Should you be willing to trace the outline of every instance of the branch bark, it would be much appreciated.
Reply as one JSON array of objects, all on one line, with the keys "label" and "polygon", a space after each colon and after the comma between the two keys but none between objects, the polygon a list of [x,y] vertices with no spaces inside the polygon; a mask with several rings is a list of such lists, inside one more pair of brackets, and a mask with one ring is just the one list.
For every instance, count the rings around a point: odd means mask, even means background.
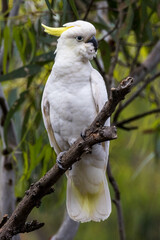
[{"label": "branch bark", "polygon": [[143,118],[152,114],[160,113],[160,108],[159,108],[149,111],[139,114],[127,119],[123,120],[119,122],[117,122],[116,126],[124,129],[125,127],[124,125],[137,120]]},{"label": "branch bark", "polygon": [[159,55],[160,49],[160,40],[159,40],[150,53],[146,59],[141,65],[141,66],[136,68],[131,74],[131,75],[134,79],[134,85],[136,85],[144,79],[146,75],[154,69],[155,69],[155,68],[160,61],[160,53]]},{"label": "branch bark", "polygon": [[139,96],[140,93],[145,89],[147,85],[153,81],[158,77],[160,76],[160,72],[158,72],[158,73],[151,77],[146,79],[141,87],[139,87],[137,91],[134,93],[132,95],[129,99],[119,106],[119,107],[116,112],[114,116],[114,118],[113,122],[116,123],[119,115],[121,111],[125,108],[138,96]]},{"label": "branch bark", "polygon": [[[150,53],[148,57],[140,67],[136,68],[136,70],[131,74],[134,79],[134,85],[135,85],[141,82],[146,75],[155,68],[160,61],[160,59],[159,52],[155,52],[158,51],[160,51],[160,40],[153,49],[151,53]],[[125,109],[146,87],[146,86],[160,76],[160,72],[157,73],[151,77],[150,77],[145,80],[144,81],[143,85],[139,87],[137,91],[126,101],[122,104],[121,104],[117,110],[114,115],[114,119],[113,120],[114,124],[116,124],[119,116],[123,109]]]},{"label": "branch bark", "polygon": [[[77,161],[80,160],[81,155],[91,149],[92,145],[101,142],[118,138],[117,137],[116,130],[115,126],[109,127],[105,127],[103,126],[105,122],[111,115],[114,111],[117,105],[120,101],[124,99],[125,95],[130,91],[133,83],[133,79],[129,77],[122,81],[118,87],[111,89],[111,96],[108,102],[104,106],[91,125],[86,131],[86,135],[83,140],[80,136],[70,148],[62,157],[61,161],[63,166],[66,170],[59,168],[57,163],[38,181],[30,186],[29,190],[26,192],[24,197],[17,207],[13,214],[0,230],[0,239],[6,240],[10,240],[15,234],[22,232],[26,224],[26,220],[28,216],[34,207],[39,207],[41,199],[46,195],[52,193],[53,191],[52,187],[65,172],[68,169]],[[32,231],[32,225],[26,230]]]}]

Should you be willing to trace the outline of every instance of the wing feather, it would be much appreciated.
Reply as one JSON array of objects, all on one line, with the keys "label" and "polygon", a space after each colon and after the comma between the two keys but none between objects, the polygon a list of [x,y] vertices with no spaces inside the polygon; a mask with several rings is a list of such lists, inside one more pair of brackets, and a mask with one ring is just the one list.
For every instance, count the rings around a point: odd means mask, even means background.
[{"label": "wing feather", "polygon": [[[108,102],[108,96],[105,84],[103,78],[97,70],[93,68],[92,72],[91,73],[91,85],[93,97],[95,104],[96,109],[97,111],[97,115],[100,112],[104,105],[107,100]],[[109,141],[106,142],[101,144],[103,145],[108,157],[109,152]],[[106,121],[105,126],[110,126],[110,118]]]},{"label": "wing feather", "polygon": [[57,155],[61,152],[61,150],[55,138],[54,131],[52,127],[51,121],[50,118],[50,106],[49,102],[46,98],[44,99],[43,97],[42,104],[42,111],[44,123],[47,131],[50,142],[50,144],[54,149]]}]

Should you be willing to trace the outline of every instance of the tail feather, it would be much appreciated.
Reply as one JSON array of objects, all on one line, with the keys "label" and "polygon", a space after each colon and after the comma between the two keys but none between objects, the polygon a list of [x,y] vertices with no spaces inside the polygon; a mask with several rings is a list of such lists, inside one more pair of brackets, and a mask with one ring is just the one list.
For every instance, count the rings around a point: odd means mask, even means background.
[{"label": "tail feather", "polygon": [[76,187],[72,178],[68,178],[67,189],[67,208],[69,216],[74,220],[79,222],[98,221],[104,220],[107,219],[111,212],[111,203],[109,190],[108,185],[106,178],[104,173],[104,177],[102,182],[99,186],[99,191],[95,193],[83,192],[81,191]]}]

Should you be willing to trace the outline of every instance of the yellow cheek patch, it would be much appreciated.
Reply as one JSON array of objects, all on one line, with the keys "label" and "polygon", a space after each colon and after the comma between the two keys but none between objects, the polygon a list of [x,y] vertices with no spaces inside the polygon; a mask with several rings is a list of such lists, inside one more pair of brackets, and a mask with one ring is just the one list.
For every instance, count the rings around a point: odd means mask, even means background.
[{"label": "yellow cheek patch", "polygon": [[51,34],[49,35],[59,36],[57,37],[61,36],[62,33],[70,28],[71,28],[74,26],[64,27],[55,28],[49,27],[43,24],[41,24],[44,28],[46,33]]}]

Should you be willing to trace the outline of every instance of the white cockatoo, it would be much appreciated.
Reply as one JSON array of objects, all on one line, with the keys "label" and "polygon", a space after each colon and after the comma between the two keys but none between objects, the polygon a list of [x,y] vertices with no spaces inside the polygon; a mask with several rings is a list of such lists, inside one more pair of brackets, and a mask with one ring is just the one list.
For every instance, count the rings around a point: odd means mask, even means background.
[{"label": "white cockatoo", "polygon": [[[80,135],[84,129],[88,127],[102,108],[104,104],[108,99],[104,82],[102,77],[97,70],[93,68],[89,60],[96,56],[97,48],[97,42],[95,37],[96,31],[95,27],[88,22],[80,20],[68,23],[60,28],[53,28],[42,25],[47,33],[56,36],[60,36],[57,45],[55,61],[50,75],[45,86],[42,99],[42,111],[44,123],[47,130],[50,143],[57,155],[66,150],[71,146]],[[111,209],[111,200],[106,175],[106,170],[108,158],[109,146],[109,142],[94,145],[91,154],[83,154],[80,161],[73,164],[72,169],[67,171],[67,198],[66,203],[68,213],[71,219],[80,222],[96,221],[105,220],[110,215]],[[105,125],[110,125],[109,119]]]}]

